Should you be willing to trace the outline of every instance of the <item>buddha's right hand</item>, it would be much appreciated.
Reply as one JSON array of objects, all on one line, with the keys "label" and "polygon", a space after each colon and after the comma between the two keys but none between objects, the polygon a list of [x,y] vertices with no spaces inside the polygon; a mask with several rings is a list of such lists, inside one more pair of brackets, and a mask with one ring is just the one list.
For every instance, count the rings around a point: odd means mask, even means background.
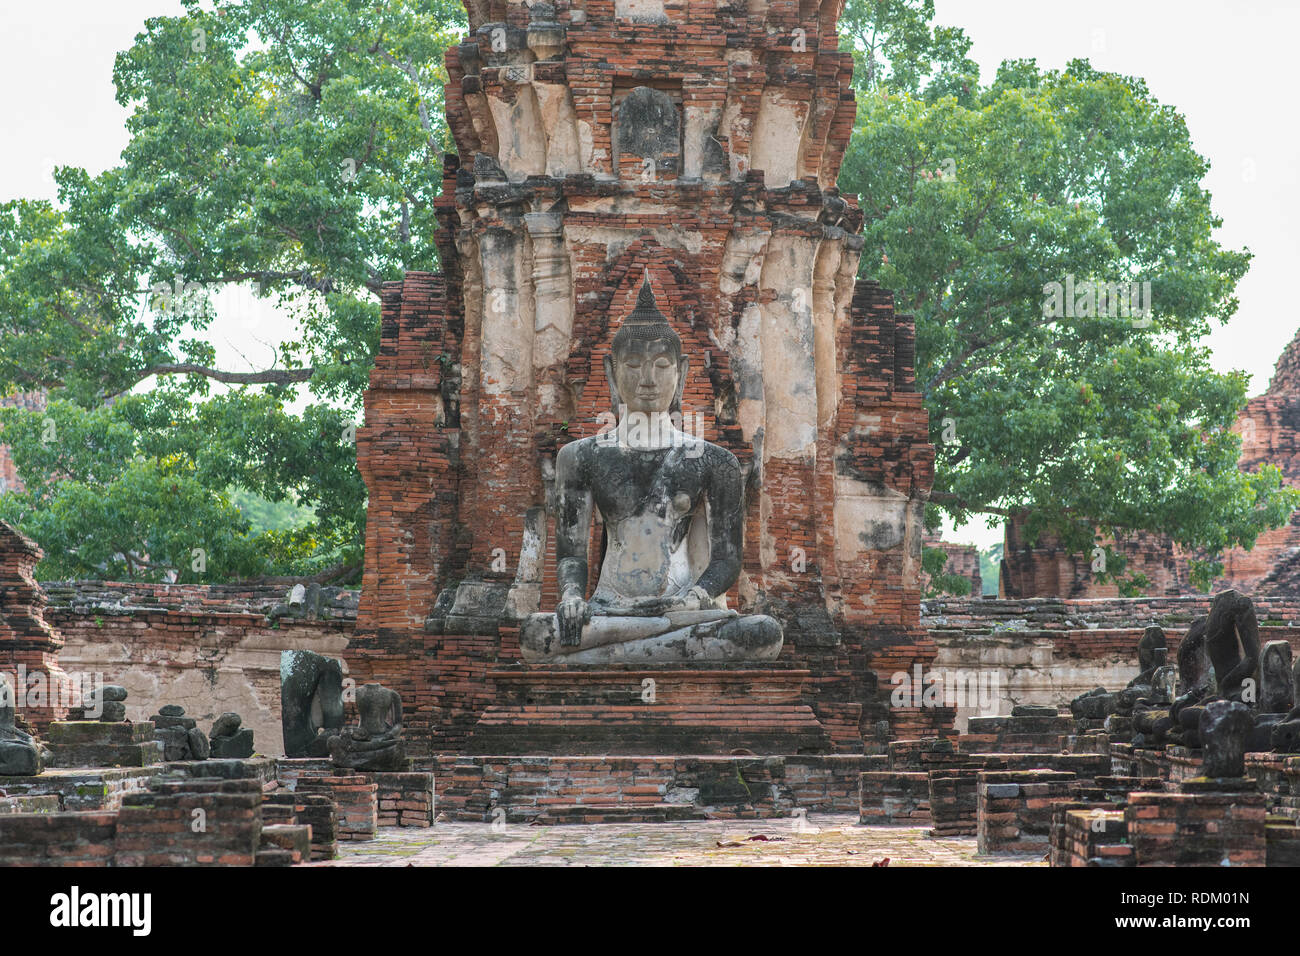
[{"label": "buddha's right hand", "polygon": [[560,646],[575,647],[580,645],[583,626],[589,618],[589,609],[586,601],[576,595],[562,598],[557,608],[557,618]]}]

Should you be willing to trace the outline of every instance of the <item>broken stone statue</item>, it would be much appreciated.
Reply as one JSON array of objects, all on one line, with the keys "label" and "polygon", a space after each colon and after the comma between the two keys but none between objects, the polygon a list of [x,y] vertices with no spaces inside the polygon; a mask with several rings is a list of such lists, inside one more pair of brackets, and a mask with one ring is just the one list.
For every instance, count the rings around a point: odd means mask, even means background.
[{"label": "broken stone statue", "polygon": [[342,728],[344,712],[342,693],[342,669],[339,661],[305,650],[288,650],[281,654],[281,700],[283,736],[285,755],[292,758],[329,756],[328,741]]},{"label": "broken stone statue", "polygon": [[1162,628],[1154,624],[1147,627],[1138,645],[1139,674],[1130,681],[1123,692],[1113,693],[1099,687],[1072,700],[1070,706],[1071,712],[1076,719],[1101,720],[1114,713],[1131,714],[1137,701],[1151,694],[1153,678],[1159,668],[1165,665],[1167,650],[1166,638]]},{"label": "broken stone statue", "polygon": [[127,689],[121,685],[105,684],[98,688],[98,693],[87,693],[81,707],[72,708],[68,718],[72,720],[97,719],[103,722],[121,722],[126,720],[126,701],[128,697]]},{"label": "broken stone statue", "polygon": [[329,748],[334,766],[342,768],[370,771],[403,771],[408,768],[402,736],[402,708],[400,696],[394,690],[370,682],[357,690],[356,701],[360,725],[347,728],[329,740]]},{"label": "broken stone statue", "polygon": [[1272,752],[1283,754],[1291,754],[1300,753],[1300,658],[1296,658],[1292,672],[1295,706],[1284,719],[1272,728],[1270,739]]},{"label": "broken stone statue", "polygon": [[213,724],[209,734],[210,754],[213,759],[248,758],[253,755],[253,732],[251,728],[241,728],[242,719],[238,713],[226,712],[219,716]]},{"label": "broken stone statue", "polygon": [[1211,778],[1242,778],[1245,773],[1244,759],[1250,734],[1254,727],[1254,721],[1250,710],[1246,705],[1235,701],[1217,700],[1209,703],[1201,709],[1199,733],[1204,748],[1203,759],[1203,776]]},{"label": "broken stone statue", "polygon": [[164,705],[150,720],[154,725],[154,738],[163,744],[163,759],[170,762],[177,761],[206,760],[209,755],[210,746],[207,737],[198,729],[195,719],[185,716],[184,708],[178,705]]},{"label": "broken stone statue", "polygon": [[[725,606],[725,594],[740,576],[743,529],[743,484],[739,462],[728,450],[678,430],[671,417],[678,413],[689,364],[679,337],[658,308],[647,277],[634,308],[613,338],[604,366],[618,420],[616,428],[563,446],[556,461],[557,574],[560,596],[556,614],[530,614],[521,633],[521,651],[525,661],[558,664],[650,663],[682,661],[772,660],[779,654],[784,636],[777,620],[763,615],[742,616]],[[593,505],[604,519],[607,546],[594,593],[586,599],[587,553]]]},{"label": "broken stone statue", "polygon": [[8,677],[0,673],[0,776],[28,776],[40,774],[50,755],[32,735],[18,728],[16,714],[16,699]]},{"label": "broken stone statue", "polygon": [[1249,698],[1251,703],[1257,691],[1255,681],[1261,655],[1257,618],[1251,600],[1233,588],[1215,595],[1208,617],[1193,623],[1180,649],[1180,674],[1182,669],[1184,649],[1188,654],[1189,672],[1204,667],[1204,661],[1195,661],[1194,654],[1209,661],[1195,685],[1175,701],[1169,713],[1174,725],[1168,732],[1168,740],[1190,747],[1201,747],[1200,726],[1205,706],[1214,700],[1242,701]]}]

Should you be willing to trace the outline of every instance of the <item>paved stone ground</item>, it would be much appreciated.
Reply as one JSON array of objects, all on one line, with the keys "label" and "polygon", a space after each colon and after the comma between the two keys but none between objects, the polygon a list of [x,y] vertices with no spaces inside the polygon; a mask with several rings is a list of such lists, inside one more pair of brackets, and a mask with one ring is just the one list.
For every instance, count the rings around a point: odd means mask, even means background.
[{"label": "paved stone ground", "polygon": [[340,860],[310,865],[383,866],[601,866],[868,866],[887,857],[891,866],[1046,866],[1040,857],[1009,855],[977,856],[975,838],[930,839],[923,828],[857,826],[854,815],[814,815],[801,823],[791,820],[540,826],[509,825],[497,830],[483,823],[440,823],[431,829],[380,828],[374,841],[340,844]]}]

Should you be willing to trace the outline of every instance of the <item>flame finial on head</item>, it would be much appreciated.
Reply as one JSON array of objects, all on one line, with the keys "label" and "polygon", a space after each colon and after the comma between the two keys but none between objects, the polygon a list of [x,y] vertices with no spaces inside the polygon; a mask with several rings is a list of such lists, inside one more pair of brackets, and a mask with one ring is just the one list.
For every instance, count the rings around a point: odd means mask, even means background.
[{"label": "flame finial on head", "polygon": [[633,341],[643,342],[655,340],[662,340],[670,343],[677,354],[681,355],[681,340],[665,316],[658,308],[656,299],[647,272],[643,280],[634,309],[625,319],[615,335],[611,344],[612,349],[615,353],[623,346]]}]

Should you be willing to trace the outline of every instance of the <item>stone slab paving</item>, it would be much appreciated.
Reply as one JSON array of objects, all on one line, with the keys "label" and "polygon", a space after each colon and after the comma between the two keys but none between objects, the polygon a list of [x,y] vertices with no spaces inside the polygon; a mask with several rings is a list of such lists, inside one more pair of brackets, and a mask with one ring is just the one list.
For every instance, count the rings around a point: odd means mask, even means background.
[{"label": "stone slab paving", "polygon": [[429,829],[380,828],[374,841],[340,845],[340,859],[312,866],[600,866],[868,866],[888,857],[890,866],[1046,866],[1041,857],[1002,854],[978,856],[975,838],[931,839],[924,828],[860,826],[852,814],[813,814],[806,821],[788,820],[541,826],[474,823],[440,823]]}]

